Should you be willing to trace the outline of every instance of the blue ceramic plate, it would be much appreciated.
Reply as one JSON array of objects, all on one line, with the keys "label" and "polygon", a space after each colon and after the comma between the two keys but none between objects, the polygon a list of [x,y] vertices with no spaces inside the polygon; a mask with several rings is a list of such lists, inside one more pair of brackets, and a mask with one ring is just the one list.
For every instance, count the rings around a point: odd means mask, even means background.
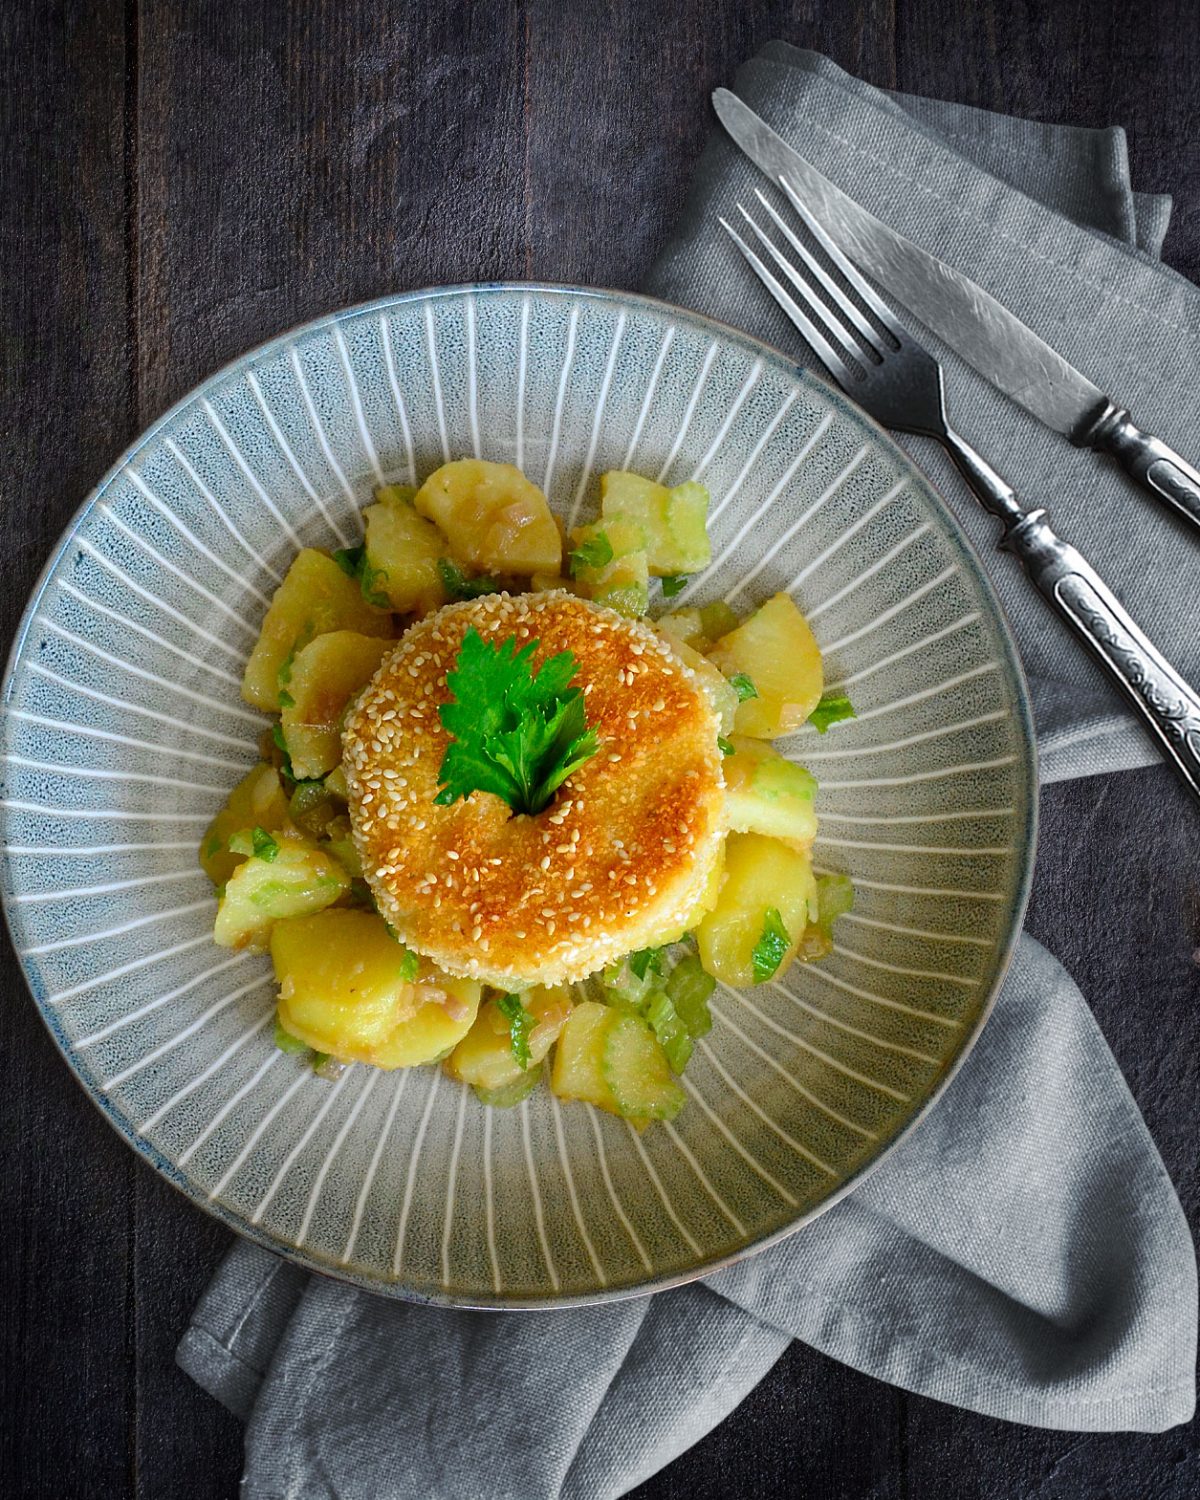
[{"label": "blue ceramic plate", "polygon": [[[975,557],[942,503],[893,442],[839,394],[752,339],[644,298],[612,293],[521,285],[454,288],[395,297],[317,321],[240,359],[173,408],[103,480],[58,545],[20,626],[4,690],[3,893],[14,941],[37,1005],[72,1070],[123,1136],[186,1194],[239,1231],[307,1265],[386,1293],[446,1303],[514,1307],[593,1299],[684,1281],[792,1231],[844,1192],[927,1108],[982,1026],[1020,922],[1032,859],[1035,783],[1028,708],[1012,644]],[[610,467],[709,486],[714,563],[673,605],[725,598],[742,611],[780,589],[794,596],[824,648],[828,683],[845,685],[859,716],[820,737],[808,727],[780,744],[820,778],[818,867],[851,872],[859,895],[830,959],[744,993],[717,990],[714,1030],[696,1047],[681,1117],[644,1132],[541,1091],[515,1110],[489,1111],[433,1068],[387,1074],[355,1066],[332,1084],[272,1046],[273,989],[266,957],[221,951],[210,940],[215,900],[195,856],[204,825],[248,766],[264,720],[239,699],[239,679],[267,603],[300,544],[337,548],[358,539],[360,510],[379,481],[415,482],[440,463],[467,454],[517,463],[570,523],[595,513],[598,475]]]}]

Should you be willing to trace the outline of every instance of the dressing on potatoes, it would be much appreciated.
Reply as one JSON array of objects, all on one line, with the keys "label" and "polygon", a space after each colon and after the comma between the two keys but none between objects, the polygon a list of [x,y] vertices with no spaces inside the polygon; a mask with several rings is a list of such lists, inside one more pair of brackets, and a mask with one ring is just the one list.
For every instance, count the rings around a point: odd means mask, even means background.
[{"label": "dressing on potatoes", "polygon": [[[465,458],[442,465],[418,487],[382,484],[365,512],[362,545],[335,553],[301,549],[272,600],[244,674],[243,697],[279,718],[201,840],[200,862],[219,893],[214,939],[223,946],[270,951],[278,982],[277,1043],[322,1066],[355,1063],[385,1069],[436,1064],[494,1108],[520,1103],[545,1076],[559,1098],[583,1101],[644,1127],[683,1108],[682,1074],[696,1039],[708,1032],[717,983],[736,992],[829,952],[833,919],[853,901],[846,877],[813,877],[810,851],[817,830],[816,779],[769,743],[800,728],[823,698],[823,662],[813,634],[790,596],[778,593],[742,619],[722,600],[647,617],[660,578],[667,596],[710,562],[706,490],[695,481],[672,487],[620,470],[601,476],[599,515],[564,538],[544,494],[513,465]],[[530,674],[556,653],[569,653],[588,746],[539,813],[524,812],[473,782],[448,804],[438,789],[451,736],[439,720],[468,625],[494,644],[532,650]]]}]

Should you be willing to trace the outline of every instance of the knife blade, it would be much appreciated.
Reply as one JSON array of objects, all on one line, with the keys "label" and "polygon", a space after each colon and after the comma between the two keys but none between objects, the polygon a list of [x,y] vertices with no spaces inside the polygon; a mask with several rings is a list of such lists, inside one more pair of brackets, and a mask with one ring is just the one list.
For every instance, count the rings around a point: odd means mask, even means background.
[{"label": "knife blade", "polygon": [[1200,473],[1160,439],[1137,428],[1129,414],[986,290],[876,217],[825,177],[731,91],[717,88],[712,97],[718,118],[740,148],[775,182],[784,179],[835,242],[863,270],[995,386],[1052,429],[1063,433],[1077,446],[1087,446],[1115,457],[1135,480],[1200,531]]}]

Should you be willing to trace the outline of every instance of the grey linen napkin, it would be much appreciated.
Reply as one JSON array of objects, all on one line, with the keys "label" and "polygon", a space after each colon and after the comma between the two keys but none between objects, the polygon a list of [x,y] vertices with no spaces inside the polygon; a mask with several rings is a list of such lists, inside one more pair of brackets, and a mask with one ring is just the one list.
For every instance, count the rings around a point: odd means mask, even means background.
[{"label": "grey linen napkin", "polygon": [[[932,1115],[850,1196],[782,1245],[691,1286],[647,1298],[541,1315],[459,1313],[387,1301],[307,1273],[254,1246],[239,1242],[216,1275],[177,1351],[182,1368],[247,1422],[244,1494],[250,1500],[377,1500],[405,1496],[596,1500],[620,1496],[678,1455],[730,1412],[795,1338],[896,1385],[1012,1421],[1076,1430],[1160,1430],[1189,1419],[1194,1407],[1197,1300],[1195,1259],[1186,1220],[1147,1130],[1082,996],[1057,961],[1026,935],[980,1042]],[[1200,425],[1200,293],[1156,262],[1171,204],[1130,192],[1123,134],[1037,124],[875,91],[822,59],[775,43],[740,71],[735,87],[786,136],[862,202],[982,281],[1168,438],[1184,439]],[[1200,644],[1178,579],[1187,555],[1173,523],[1108,467],[1037,428],[950,357],[947,380],[957,421],[1087,551],[1187,672],[1200,676]],[[1008,607],[1034,691],[1044,774],[1051,779],[1148,763],[1154,754],[1007,558],[988,566]],[[753,176],[719,131],[707,147],[679,233],[651,275],[648,290],[735,323],[793,351],[796,343],[713,226]],[[995,538],[938,453],[912,445],[986,556]]]}]

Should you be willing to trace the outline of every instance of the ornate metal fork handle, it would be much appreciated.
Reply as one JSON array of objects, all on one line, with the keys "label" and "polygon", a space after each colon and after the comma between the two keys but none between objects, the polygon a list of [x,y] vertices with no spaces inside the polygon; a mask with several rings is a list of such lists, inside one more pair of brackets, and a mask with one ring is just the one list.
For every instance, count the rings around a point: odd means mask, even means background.
[{"label": "ornate metal fork handle", "polygon": [[1026,510],[1003,479],[972,446],[948,426],[940,437],[982,505],[1005,524],[1001,547],[1017,556],[1030,580],[1093,654],[1160,744],[1194,793],[1200,798],[1200,697],[1150,642],[1089,562],[1050,528],[1045,509]]}]

